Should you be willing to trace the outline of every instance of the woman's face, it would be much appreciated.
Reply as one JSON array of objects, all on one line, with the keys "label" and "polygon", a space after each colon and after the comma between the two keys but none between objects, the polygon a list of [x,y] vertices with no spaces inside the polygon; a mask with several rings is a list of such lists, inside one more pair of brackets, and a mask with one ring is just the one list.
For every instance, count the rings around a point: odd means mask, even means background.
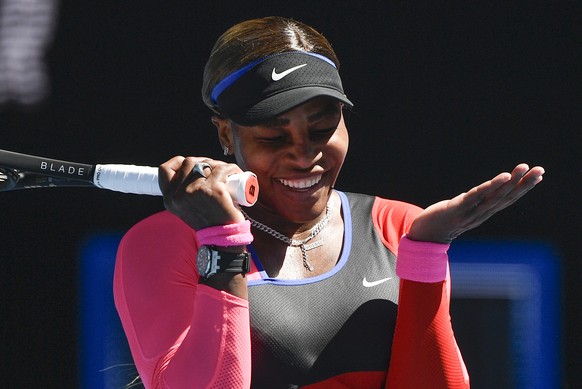
[{"label": "woman's face", "polygon": [[264,123],[251,126],[244,126],[229,122],[231,126],[231,140],[237,162],[242,169],[254,172],[258,178],[260,187],[259,204],[270,211],[296,223],[306,223],[318,217],[324,210],[347,153],[349,139],[342,113],[342,105],[337,100],[327,97],[317,97]]}]

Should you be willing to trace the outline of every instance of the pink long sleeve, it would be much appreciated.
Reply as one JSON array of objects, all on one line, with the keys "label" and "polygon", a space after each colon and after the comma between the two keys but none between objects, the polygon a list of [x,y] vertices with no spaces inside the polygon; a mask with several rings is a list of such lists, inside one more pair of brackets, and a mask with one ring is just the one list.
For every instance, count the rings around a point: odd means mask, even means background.
[{"label": "pink long sleeve", "polygon": [[124,237],[119,247],[114,278],[114,293],[115,303],[123,325],[137,369],[146,388],[189,388],[250,387],[250,331],[248,302],[239,298],[203,285],[198,285],[198,277],[195,266],[196,242],[194,231],[176,217],[167,212],[162,212],[142,221],[130,230]]}]

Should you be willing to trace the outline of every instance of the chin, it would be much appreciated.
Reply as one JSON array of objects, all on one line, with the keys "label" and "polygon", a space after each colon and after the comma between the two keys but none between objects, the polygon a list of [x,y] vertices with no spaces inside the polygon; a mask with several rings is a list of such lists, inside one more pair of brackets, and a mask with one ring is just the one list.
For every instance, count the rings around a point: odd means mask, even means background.
[{"label": "chin", "polygon": [[308,199],[310,200],[297,201],[281,204],[279,214],[289,220],[299,224],[307,223],[318,218],[325,212],[326,206],[330,196],[330,191],[325,191],[322,195]]}]

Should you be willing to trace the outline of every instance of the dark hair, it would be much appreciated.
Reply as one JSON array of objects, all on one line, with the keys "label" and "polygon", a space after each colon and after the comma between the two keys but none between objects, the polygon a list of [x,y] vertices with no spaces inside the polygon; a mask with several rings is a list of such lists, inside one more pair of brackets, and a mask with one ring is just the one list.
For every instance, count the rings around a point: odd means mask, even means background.
[{"label": "dark hair", "polygon": [[217,107],[211,100],[210,95],[215,85],[228,75],[253,61],[273,54],[291,51],[303,51],[317,53],[325,56],[334,62],[339,70],[339,62],[331,45],[323,35],[311,27],[295,20],[281,17],[266,17],[264,18],[248,20],[235,25],[219,37],[212,50],[204,70],[202,96],[204,103],[215,112],[219,113]]}]

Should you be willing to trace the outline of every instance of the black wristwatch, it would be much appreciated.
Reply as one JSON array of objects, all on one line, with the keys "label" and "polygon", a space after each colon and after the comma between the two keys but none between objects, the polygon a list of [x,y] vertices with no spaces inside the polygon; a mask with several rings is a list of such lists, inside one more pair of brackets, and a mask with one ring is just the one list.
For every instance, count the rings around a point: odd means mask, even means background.
[{"label": "black wristwatch", "polygon": [[206,279],[218,273],[228,272],[229,273],[239,273],[244,275],[250,271],[250,256],[248,252],[240,253],[231,253],[217,250],[215,246],[209,246],[203,245],[199,247],[197,255],[197,269],[201,278]]}]

